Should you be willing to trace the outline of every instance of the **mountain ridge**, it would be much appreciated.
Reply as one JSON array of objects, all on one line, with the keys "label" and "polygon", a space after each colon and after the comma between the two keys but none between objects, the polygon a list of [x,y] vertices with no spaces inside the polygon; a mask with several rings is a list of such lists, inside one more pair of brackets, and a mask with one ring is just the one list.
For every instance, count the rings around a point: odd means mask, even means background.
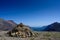
[{"label": "mountain ridge", "polygon": [[16,26],[17,24],[14,22],[8,22],[8,20],[0,19],[0,30],[1,30],[5,31],[10,30]]},{"label": "mountain ridge", "polygon": [[60,23],[59,22],[55,22],[47,26],[44,30],[45,31],[60,31]]}]

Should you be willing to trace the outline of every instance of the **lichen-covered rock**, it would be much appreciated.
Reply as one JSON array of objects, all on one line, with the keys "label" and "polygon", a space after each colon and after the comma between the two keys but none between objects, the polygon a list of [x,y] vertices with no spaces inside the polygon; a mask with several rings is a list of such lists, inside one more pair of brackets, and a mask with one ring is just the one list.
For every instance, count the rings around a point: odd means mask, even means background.
[{"label": "lichen-covered rock", "polygon": [[32,37],[33,35],[33,34],[29,27],[25,25],[24,26],[21,22],[18,26],[17,24],[17,27],[16,27],[7,33],[9,36],[14,37],[22,37],[20,38]]}]

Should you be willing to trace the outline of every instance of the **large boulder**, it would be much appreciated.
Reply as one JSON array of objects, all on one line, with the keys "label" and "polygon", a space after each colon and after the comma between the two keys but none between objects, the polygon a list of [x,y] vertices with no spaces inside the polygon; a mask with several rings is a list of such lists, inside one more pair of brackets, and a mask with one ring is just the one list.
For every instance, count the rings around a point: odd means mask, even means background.
[{"label": "large boulder", "polygon": [[21,24],[17,25],[18,26],[14,28],[6,34],[10,35],[8,36],[15,37],[23,37],[21,38],[32,37],[33,35],[33,33],[29,26],[23,25],[25,24],[19,23]]}]

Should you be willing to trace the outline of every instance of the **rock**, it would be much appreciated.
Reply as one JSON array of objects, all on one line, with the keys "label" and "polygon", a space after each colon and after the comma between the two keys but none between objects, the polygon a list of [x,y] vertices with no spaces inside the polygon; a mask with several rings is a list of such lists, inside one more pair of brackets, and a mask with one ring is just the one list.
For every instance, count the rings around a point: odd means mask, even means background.
[{"label": "rock", "polygon": [[33,34],[30,28],[28,27],[30,26],[27,26],[22,23],[18,24],[20,25],[16,25],[18,26],[14,28],[6,34],[10,35],[8,36],[15,37],[22,37],[20,38],[32,37],[33,35]]}]

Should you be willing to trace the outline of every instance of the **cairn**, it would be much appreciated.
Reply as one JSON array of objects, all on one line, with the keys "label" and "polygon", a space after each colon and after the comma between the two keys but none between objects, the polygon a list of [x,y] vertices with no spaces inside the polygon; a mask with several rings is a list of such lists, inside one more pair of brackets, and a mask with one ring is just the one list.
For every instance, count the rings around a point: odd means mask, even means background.
[{"label": "cairn", "polygon": [[33,34],[30,28],[28,27],[30,26],[27,26],[22,23],[21,23],[18,25],[10,31],[7,33],[10,37],[22,37],[20,38],[32,37],[33,35]]}]

